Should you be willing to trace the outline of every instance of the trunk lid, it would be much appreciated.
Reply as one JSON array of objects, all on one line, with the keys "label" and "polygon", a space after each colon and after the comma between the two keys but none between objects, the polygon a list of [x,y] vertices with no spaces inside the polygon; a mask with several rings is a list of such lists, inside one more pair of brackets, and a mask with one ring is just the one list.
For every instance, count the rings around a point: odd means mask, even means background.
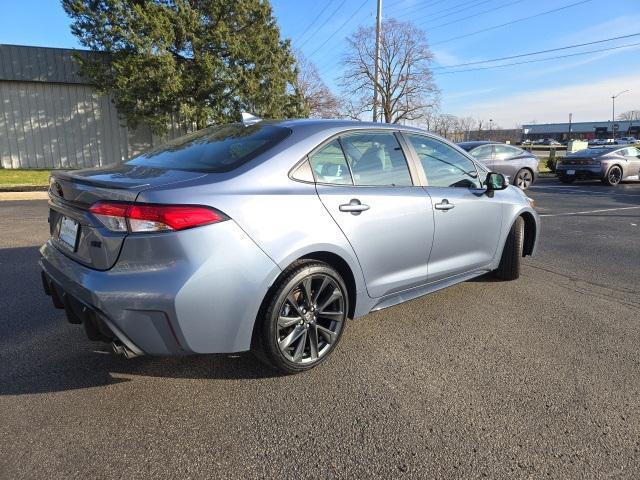
[{"label": "trunk lid", "polygon": [[107,270],[115,264],[127,234],[111,232],[105,228],[87,211],[93,203],[103,200],[133,202],[142,191],[152,188],[193,180],[206,175],[202,172],[154,168],[137,165],[118,164],[110,166],[70,172],[52,172],[49,191],[50,202],[49,225],[52,243],[67,256],[89,267],[100,270]]}]

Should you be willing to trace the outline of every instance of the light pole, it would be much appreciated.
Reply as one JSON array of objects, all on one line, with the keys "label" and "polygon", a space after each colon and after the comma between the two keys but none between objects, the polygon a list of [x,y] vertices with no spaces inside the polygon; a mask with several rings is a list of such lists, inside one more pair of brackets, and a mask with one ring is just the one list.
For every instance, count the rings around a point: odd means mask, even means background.
[{"label": "light pole", "polygon": [[571,140],[572,128],[572,113],[569,113],[569,121],[568,136],[567,140],[569,141]]},{"label": "light pole", "polygon": [[627,92],[629,92],[629,90],[624,90],[615,95],[612,96],[612,132],[613,138],[615,141],[615,99],[621,95]]},{"label": "light pole", "polygon": [[378,105],[379,99],[378,86],[380,79],[380,43],[381,27],[382,5],[382,0],[377,0],[376,32],[375,56],[374,81],[373,117],[373,122],[378,122]]},{"label": "light pole", "polygon": [[491,140],[492,131],[492,127],[493,119],[489,119],[489,139],[487,140]]}]

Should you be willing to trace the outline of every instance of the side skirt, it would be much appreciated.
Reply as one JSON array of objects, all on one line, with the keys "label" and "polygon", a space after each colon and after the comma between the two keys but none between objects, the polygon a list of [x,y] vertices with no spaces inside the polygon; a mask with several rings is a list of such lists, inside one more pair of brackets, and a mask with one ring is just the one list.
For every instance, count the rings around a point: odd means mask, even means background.
[{"label": "side skirt", "polygon": [[463,282],[490,272],[490,269],[480,269],[446,278],[442,280],[404,291],[385,297],[380,298],[378,304],[377,302],[370,311],[378,311],[425,295],[453,285],[459,283]]}]

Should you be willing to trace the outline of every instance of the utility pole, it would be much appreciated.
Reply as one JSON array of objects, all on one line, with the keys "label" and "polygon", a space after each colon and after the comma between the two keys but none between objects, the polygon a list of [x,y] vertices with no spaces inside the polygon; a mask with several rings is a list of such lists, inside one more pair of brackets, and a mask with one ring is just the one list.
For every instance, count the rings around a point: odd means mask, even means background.
[{"label": "utility pole", "polygon": [[381,26],[382,4],[382,0],[377,0],[376,34],[375,57],[375,72],[374,76],[375,80],[374,87],[373,112],[373,122],[378,122],[378,103],[379,99],[378,90],[378,86],[380,79],[380,46]]},{"label": "utility pole", "polygon": [[569,113],[569,122],[568,135],[568,139],[566,140],[570,141],[571,140],[572,128],[572,113]]},{"label": "utility pole", "polygon": [[615,95],[612,96],[612,134],[614,141],[616,136],[615,129],[615,99],[619,96],[629,91],[630,90],[624,90]]}]

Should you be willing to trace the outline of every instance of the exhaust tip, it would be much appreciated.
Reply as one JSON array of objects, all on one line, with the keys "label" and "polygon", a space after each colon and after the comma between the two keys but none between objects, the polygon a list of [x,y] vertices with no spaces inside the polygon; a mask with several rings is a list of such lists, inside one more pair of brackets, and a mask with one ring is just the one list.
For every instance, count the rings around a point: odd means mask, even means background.
[{"label": "exhaust tip", "polygon": [[122,356],[128,359],[134,358],[138,356],[135,352],[131,350],[125,345],[119,341],[113,341],[111,344],[113,353],[119,356]]}]

